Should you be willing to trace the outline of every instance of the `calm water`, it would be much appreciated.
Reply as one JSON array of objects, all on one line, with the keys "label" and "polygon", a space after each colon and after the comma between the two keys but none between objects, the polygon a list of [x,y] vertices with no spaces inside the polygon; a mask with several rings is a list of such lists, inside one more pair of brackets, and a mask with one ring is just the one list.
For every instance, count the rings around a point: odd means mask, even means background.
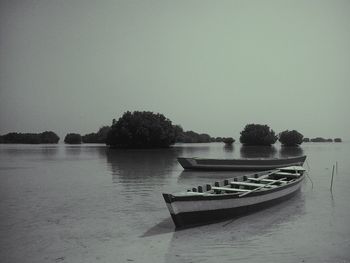
[{"label": "calm water", "polygon": [[[221,143],[179,145],[173,148],[164,150],[109,150],[102,146],[84,145],[80,146],[50,145],[0,145],[0,262],[168,262],[350,262],[350,143],[316,143],[304,144],[302,149],[284,149],[277,145],[272,148],[242,148],[240,143],[226,149]],[[301,192],[292,199],[277,206],[237,219],[175,232],[161,193],[179,191],[191,186],[212,182],[218,178],[233,177],[231,172],[184,172],[176,160],[176,156],[215,157],[230,158],[263,156],[268,157],[290,156],[306,154],[313,186],[309,180],[305,180]],[[338,161],[338,172],[335,176],[333,194],[329,191],[332,165]]]}]

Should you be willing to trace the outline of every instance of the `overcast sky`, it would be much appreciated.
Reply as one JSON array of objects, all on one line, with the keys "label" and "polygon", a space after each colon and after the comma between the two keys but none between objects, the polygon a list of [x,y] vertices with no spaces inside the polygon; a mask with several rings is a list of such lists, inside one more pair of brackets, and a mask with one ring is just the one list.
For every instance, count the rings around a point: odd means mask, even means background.
[{"label": "overcast sky", "polygon": [[350,128],[350,1],[303,1],[262,1],[236,0],[224,1],[187,0],[179,1],[146,1],[32,0],[0,0],[0,135],[11,131],[26,132],[39,132],[52,129],[62,137],[68,132],[86,133],[96,131],[103,125],[110,125],[113,118],[118,119],[125,111],[146,110],[162,113],[176,124],[180,124],[184,129],[208,133],[213,136],[231,136],[238,139],[240,130],[248,123],[267,124],[277,132],[287,129],[296,129],[308,137],[341,137],[349,140]]}]

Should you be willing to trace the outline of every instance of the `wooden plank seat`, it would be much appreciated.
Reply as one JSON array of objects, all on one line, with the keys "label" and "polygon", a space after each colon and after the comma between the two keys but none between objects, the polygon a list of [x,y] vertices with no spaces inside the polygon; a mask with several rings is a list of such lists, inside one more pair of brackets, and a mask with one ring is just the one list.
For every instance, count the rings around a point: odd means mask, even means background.
[{"label": "wooden plank seat", "polygon": [[278,169],[281,171],[295,171],[293,172],[305,171],[305,169],[303,167],[299,166],[291,166],[287,167],[283,167]]},{"label": "wooden plank seat", "polygon": [[242,186],[257,187],[266,187],[264,186],[269,187],[275,187],[271,185],[268,185],[255,183],[239,182],[234,181],[230,182],[231,185]]},{"label": "wooden plank seat", "polygon": [[265,183],[273,182],[288,183],[288,181],[279,181],[271,179],[267,179],[253,178],[248,178],[248,180],[259,182],[267,182]]},{"label": "wooden plank seat", "polygon": [[[267,183],[267,184],[260,187],[255,188],[251,190],[248,192],[240,194],[239,197],[243,197],[249,194],[260,190],[269,185],[271,185],[277,182],[269,182],[271,183]],[[276,181],[281,181],[286,179],[287,178],[282,178]]]},{"label": "wooden plank seat", "polygon": [[220,191],[235,192],[248,192],[251,190],[243,189],[234,188],[222,187],[213,187],[210,189]]}]

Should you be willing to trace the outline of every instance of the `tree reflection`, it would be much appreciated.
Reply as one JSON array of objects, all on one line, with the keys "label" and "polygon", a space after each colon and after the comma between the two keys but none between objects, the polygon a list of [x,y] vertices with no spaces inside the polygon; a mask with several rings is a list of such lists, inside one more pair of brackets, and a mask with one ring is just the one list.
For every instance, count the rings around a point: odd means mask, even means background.
[{"label": "tree reflection", "polygon": [[[240,261],[245,258],[247,262],[255,261],[259,261],[260,254],[256,252],[256,257],[252,258],[251,250],[244,252],[243,248],[247,246],[247,242],[252,245],[252,249],[259,248],[261,236],[270,237],[272,233],[281,232],[287,235],[296,230],[292,226],[298,220],[305,215],[305,196],[299,191],[294,197],[282,203],[252,214],[243,216],[238,216],[229,220],[207,225],[199,226],[174,232],[165,257],[165,262],[195,262],[206,261],[202,259],[215,259],[215,261],[224,262]],[[275,239],[265,238],[265,242],[270,246],[279,246]],[[159,235],[165,232],[164,227],[162,232],[159,230]],[[153,235],[158,234],[153,230]],[[187,249],[191,245],[191,250]],[[282,255],[281,259],[286,256]]]},{"label": "tree reflection", "polygon": [[234,151],[234,146],[231,144],[225,144],[224,147],[225,152],[230,153]]},{"label": "tree reflection", "polygon": [[301,147],[297,146],[281,146],[280,152],[280,156],[283,157],[288,157],[299,156],[303,155],[303,149]]},{"label": "tree reflection", "polygon": [[160,178],[166,176],[171,169],[177,164],[177,160],[178,150],[170,148],[171,149],[146,149],[148,150],[132,149],[125,150],[119,149],[107,149],[106,153],[108,165],[113,177],[113,182],[130,182],[130,180],[141,181],[145,180],[145,178]]},{"label": "tree reflection", "polygon": [[246,146],[242,145],[240,149],[240,153],[242,158],[272,158],[276,156],[277,151],[275,147],[273,146]]},{"label": "tree reflection", "polygon": [[65,152],[67,156],[79,156],[81,154],[82,150],[82,146],[80,145],[65,145]]},{"label": "tree reflection", "polygon": [[182,156],[190,157],[194,157],[194,156],[198,157],[201,156],[205,156],[207,157],[210,153],[212,149],[211,149],[209,144],[195,143],[178,143],[180,144],[176,144],[171,148],[176,149],[182,154]]}]

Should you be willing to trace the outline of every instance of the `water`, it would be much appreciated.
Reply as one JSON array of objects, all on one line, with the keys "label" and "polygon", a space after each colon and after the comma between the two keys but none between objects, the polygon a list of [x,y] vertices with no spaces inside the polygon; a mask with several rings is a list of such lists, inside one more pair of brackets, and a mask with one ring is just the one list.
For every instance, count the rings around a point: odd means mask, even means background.
[{"label": "water", "polygon": [[[150,262],[350,262],[350,173],[350,143],[307,143],[300,149],[285,149],[277,145],[271,148],[241,147],[240,143],[229,148],[219,143],[178,145],[170,149],[158,150],[108,150],[102,145],[67,146],[63,145],[0,145],[0,262]],[[176,160],[177,156],[232,158],[261,156],[268,157],[294,156],[306,153],[313,185],[306,179],[300,193],[286,202],[268,209],[237,219],[179,231],[175,231],[161,193],[181,191],[191,186],[195,186],[232,176],[231,172],[184,172]],[[335,176],[333,194],[329,191],[332,165],[338,161],[338,172]]]}]

